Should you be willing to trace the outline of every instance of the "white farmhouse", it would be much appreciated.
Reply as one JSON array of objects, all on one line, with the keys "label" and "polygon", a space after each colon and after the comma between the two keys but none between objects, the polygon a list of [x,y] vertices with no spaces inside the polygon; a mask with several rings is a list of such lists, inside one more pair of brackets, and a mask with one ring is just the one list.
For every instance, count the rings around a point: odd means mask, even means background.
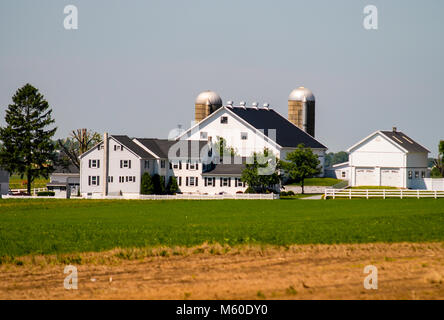
[{"label": "white farmhouse", "polygon": [[[240,179],[248,159],[254,152],[262,153],[266,147],[276,158],[285,159],[287,154],[302,144],[313,151],[319,158],[323,175],[326,147],[314,138],[315,114],[315,97],[308,89],[301,87],[292,91],[289,97],[289,120],[279,114],[266,104],[261,109],[256,102],[250,107],[246,107],[244,102],[235,107],[230,101],[227,106],[222,106],[222,100],[215,92],[205,91],[198,96],[195,102],[195,114],[196,124],[172,140],[145,138],[132,138],[122,135],[105,135],[103,142],[95,146],[81,156],[80,181],[80,191],[83,196],[98,196],[115,195],[136,196],[140,194],[142,175],[147,171],[150,175],[159,174],[168,183],[170,177],[176,177],[180,193],[218,194],[223,193],[232,194],[245,191],[247,187]],[[221,158],[214,149],[221,137],[227,146],[236,150],[236,156],[227,155]]]},{"label": "white farmhouse", "polygon": [[368,136],[348,149],[349,154],[350,178],[350,186],[390,186],[402,188],[419,189],[425,189],[425,184],[424,179],[427,178],[428,172],[428,155],[429,151],[402,132],[398,132],[394,127],[392,131],[377,131]]}]

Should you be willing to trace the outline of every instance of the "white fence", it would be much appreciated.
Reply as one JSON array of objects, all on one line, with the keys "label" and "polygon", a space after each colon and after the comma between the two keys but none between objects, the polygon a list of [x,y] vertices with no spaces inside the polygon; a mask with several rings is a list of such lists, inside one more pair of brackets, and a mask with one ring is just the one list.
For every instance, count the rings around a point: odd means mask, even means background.
[{"label": "white fence", "polygon": [[[37,194],[38,192],[47,191],[49,190],[45,187],[41,188],[32,188],[31,190],[31,194]],[[27,193],[27,189],[10,189],[10,190],[12,194]]]},{"label": "white fence", "polygon": [[433,198],[444,198],[444,191],[421,190],[395,189],[330,189],[326,189],[325,192],[324,199],[331,198],[333,199],[338,198],[350,198],[348,199],[357,198],[384,198],[382,199],[391,198]]},{"label": "white fence", "polygon": [[428,190],[432,190],[443,191],[444,189],[444,178],[424,178],[423,181],[424,179],[425,188]]},{"label": "white fence", "polygon": [[242,200],[240,199],[249,200],[254,200],[252,199],[261,200],[270,200],[279,199],[279,195],[271,193],[269,194],[234,194],[212,195],[186,194],[168,195],[133,195],[113,196],[99,197],[95,196],[91,198],[98,199],[128,199],[151,200],[222,200],[229,199]]}]

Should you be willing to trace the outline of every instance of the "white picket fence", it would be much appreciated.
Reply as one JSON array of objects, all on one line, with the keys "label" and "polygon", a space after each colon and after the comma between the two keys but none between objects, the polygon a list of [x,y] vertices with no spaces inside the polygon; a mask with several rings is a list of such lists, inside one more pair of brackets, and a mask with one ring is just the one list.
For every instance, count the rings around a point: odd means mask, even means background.
[{"label": "white picket fence", "polygon": [[419,190],[399,189],[334,189],[325,189],[324,199],[346,198],[350,199],[355,198],[384,198],[382,199],[391,198],[401,198],[399,199],[408,198],[444,198],[444,191]]},{"label": "white picket fence", "polygon": [[127,195],[119,196],[110,196],[102,197],[102,199],[128,199],[151,200],[223,200],[227,199],[244,200],[254,200],[252,199],[261,200],[270,200],[279,199],[279,195],[271,193],[269,194],[233,194],[211,195],[187,194],[165,195],[145,195],[125,196]]},{"label": "white picket fence", "polygon": [[[32,188],[31,190],[31,194],[37,194],[38,192],[47,191],[49,190],[45,187],[41,188]],[[27,192],[27,189],[10,189],[10,190],[12,194],[25,193]]]}]

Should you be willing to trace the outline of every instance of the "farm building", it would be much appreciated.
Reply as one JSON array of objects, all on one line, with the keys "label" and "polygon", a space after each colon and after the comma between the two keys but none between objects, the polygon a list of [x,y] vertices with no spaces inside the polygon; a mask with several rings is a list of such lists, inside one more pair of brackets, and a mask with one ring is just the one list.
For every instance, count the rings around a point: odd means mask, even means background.
[{"label": "farm building", "polygon": [[350,166],[348,160],[347,162],[339,163],[326,168],[325,169],[325,176],[328,177],[344,180],[349,180],[350,178]]},{"label": "farm building", "polygon": [[349,173],[350,177],[349,181],[351,186],[390,186],[402,188],[419,189],[426,189],[425,179],[428,178],[429,172],[427,168],[429,151],[404,133],[394,129],[391,131],[377,131],[371,134],[348,149],[349,155]]},{"label": "farm building", "polygon": [[[197,123],[189,129],[179,134],[172,140],[147,138],[130,138],[125,135],[105,135],[104,141],[81,155],[80,182],[80,191],[82,195],[140,195],[141,177],[146,172],[163,176],[165,184],[173,175],[176,179],[181,193],[217,194],[222,193],[232,194],[245,191],[246,186],[240,179],[247,158],[255,152],[263,152],[265,147],[278,158],[284,159],[287,153],[296,149],[299,144],[303,144],[317,154],[323,170],[324,159],[327,148],[307,132],[314,133],[314,110],[315,104],[313,95],[307,88],[299,88],[292,91],[289,97],[289,114],[291,121],[282,116],[266,104],[260,108],[256,102],[249,108],[242,102],[237,107],[230,101],[223,107],[221,97],[211,91],[205,91],[198,96],[195,102],[195,119]],[[221,158],[215,150],[222,137],[227,148],[232,148],[237,156],[228,155]]]},{"label": "farm building", "polygon": [[50,191],[54,191],[56,197],[70,197],[70,195],[77,195],[80,189],[80,173],[79,169],[72,164],[66,167],[62,166],[57,166],[54,171],[50,176],[50,181],[47,185],[47,189]]}]

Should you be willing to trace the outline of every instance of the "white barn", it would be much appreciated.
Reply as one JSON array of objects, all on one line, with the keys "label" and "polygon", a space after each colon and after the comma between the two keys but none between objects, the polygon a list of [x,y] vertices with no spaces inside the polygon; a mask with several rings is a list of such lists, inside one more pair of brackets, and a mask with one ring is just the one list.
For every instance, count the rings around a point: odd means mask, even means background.
[{"label": "white barn", "polygon": [[394,127],[392,131],[377,131],[371,134],[348,149],[349,154],[350,186],[390,186],[402,188],[419,189],[425,189],[425,184],[424,179],[428,177],[428,150],[402,132],[398,132]]}]

